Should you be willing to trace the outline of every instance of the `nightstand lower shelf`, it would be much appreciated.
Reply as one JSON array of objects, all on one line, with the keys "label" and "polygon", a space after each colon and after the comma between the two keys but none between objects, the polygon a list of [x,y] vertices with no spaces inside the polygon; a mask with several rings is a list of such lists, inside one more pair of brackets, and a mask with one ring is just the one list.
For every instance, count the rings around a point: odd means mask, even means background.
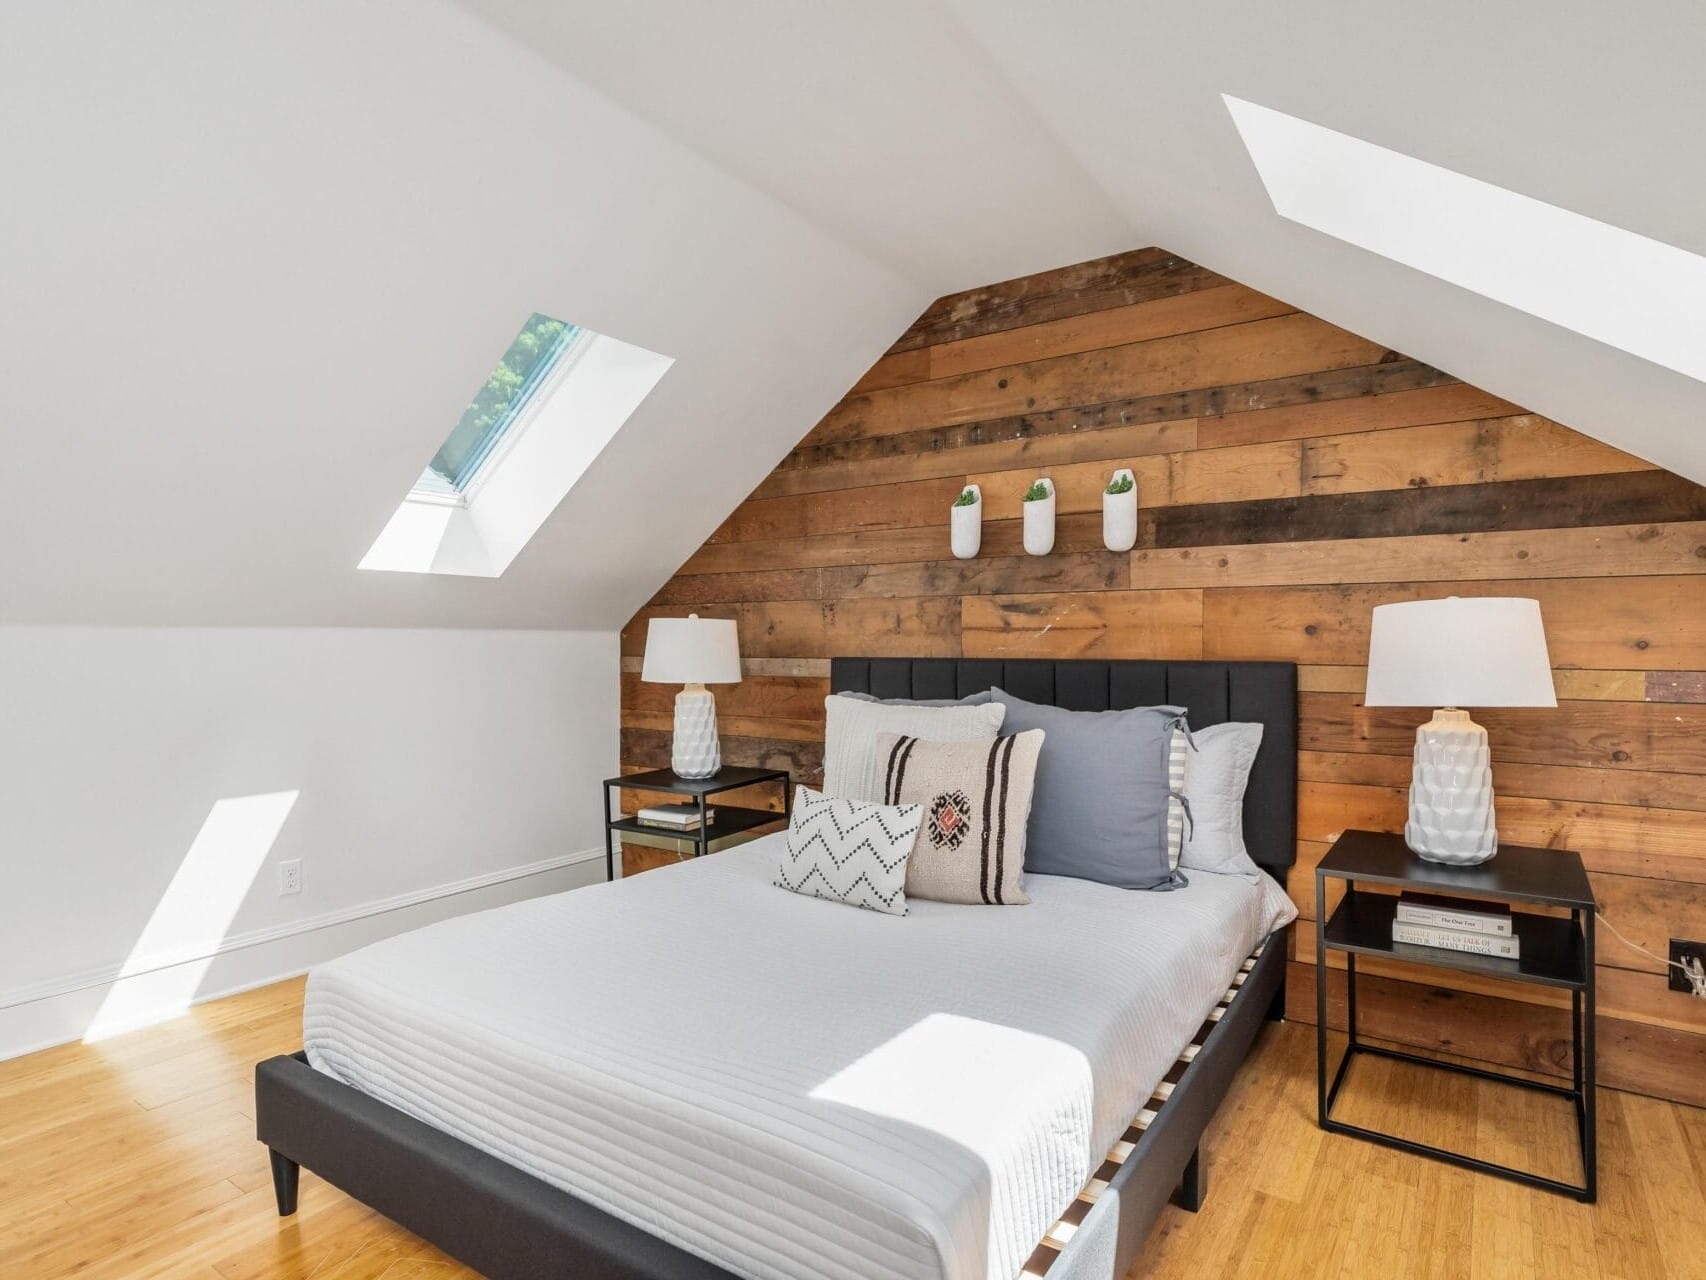
[{"label": "nightstand lower shelf", "polygon": [[1426,1157],[1591,1203],[1596,1197],[1590,1184],[1573,1184],[1509,1166],[1501,1165],[1448,1149],[1332,1119],[1330,1115],[1353,1058],[1362,1055],[1403,1062],[1539,1092],[1574,1102],[1579,1145],[1587,1162],[1590,1141],[1584,1094],[1577,1088],[1546,1083],[1354,1041],[1349,1043],[1325,1097],[1319,1124],[1324,1131],[1355,1137],[1409,1153]]}]

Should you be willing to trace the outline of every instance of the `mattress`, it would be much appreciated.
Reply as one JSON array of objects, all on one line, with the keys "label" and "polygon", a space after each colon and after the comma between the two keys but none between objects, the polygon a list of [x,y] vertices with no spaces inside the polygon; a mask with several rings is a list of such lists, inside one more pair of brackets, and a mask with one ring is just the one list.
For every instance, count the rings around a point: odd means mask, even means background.
[{"label": "mattress", "polygon": [[910,1280],[1010,1280],[1159,1082],[1256,943],[1295,913],[1271,879],[1193,873],[1189,887],[1168,893],[1133,892],[1061,877],[1027,877],[1028,907],[970,907],[914,900],[901,918],[789,893],[771,885],[780,833],[713,857],[440,923],[369,947],[312,971],[304,1012],[307,1059],[319,1070],[736,1274],[767,1279],[904,1277]]}]

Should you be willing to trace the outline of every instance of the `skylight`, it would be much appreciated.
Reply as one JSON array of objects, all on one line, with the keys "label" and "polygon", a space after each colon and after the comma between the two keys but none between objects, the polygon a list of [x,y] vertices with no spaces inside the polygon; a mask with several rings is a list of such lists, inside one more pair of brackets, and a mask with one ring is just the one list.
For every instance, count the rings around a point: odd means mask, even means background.
[{"label": "skylight", "polygon": [[540,313],[532,313],[361,561],[361,569],[485,577],[500,576],[672,365],[673,359]]},{"label": "skylight", "polygon": [[1222,95],[1274,206],[1283,217],[1690,377],[1706,382],[1706,343],[1699,342],[1700,316],[1706,315],[1706,258],[1684,250],[1229,95]]},{"label": "skylight", "polygon": [[415,497],[453,501],[461,500],[522,414],[531,398],[585,332],[580,327],[537,313],[532,313],[411,490]]}]

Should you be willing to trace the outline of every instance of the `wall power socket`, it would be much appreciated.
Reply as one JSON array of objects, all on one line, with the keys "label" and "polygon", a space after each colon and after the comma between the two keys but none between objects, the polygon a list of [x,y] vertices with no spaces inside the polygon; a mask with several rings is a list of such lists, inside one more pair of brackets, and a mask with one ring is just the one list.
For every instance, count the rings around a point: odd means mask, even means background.
[{"label": "wall power socket", "polygon": [[302,886],[302,866],[300,858],[282,861],[278,864],[279,876],[279,885],[278,892],[280,896],[300,894]]},{"label": "wall power socket", "polygon": [[1697,964],[1706,972],[1706,942],[1693,941],[1672,938],[1669,943],[1669,958],[1673,966],[1667,969],[1670,990],[1693,994],[1694,988],[1687,974],[1675,966],[1679,964],[1686,965],[1691,969]]}]

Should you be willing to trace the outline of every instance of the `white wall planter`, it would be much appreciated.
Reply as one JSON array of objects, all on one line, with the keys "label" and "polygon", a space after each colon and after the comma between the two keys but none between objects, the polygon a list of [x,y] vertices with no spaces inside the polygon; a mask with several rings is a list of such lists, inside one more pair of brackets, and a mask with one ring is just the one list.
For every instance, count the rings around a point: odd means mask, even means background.
[{"label": "white wall planter", "polygon": [[1023,514],[1023,546],[1028,554],[1037,556],[1046,555],[1053,549],[1055,537],[1056,494],[1052,480],[1044,476],[1036,481],[1048,489],[1048,497],[1036,500],[1022,502]]},{"label": "white wall planter", "polygon": [[1135,545],[1137,530],[1137,495],[1134,473],[1128,468],[1120,468],[1113,472],[1110,483],[1124,477],[1133,480],[1133,488],[1119,494],[1102,493],[1104,544],[1109,551],[1122,552],[1131,550]]},{"label": "white wall planter", "polygon": [[966,559],[974,558],[979,552],[981,545],[982,503],[980,486],[972,484],[964,487],[975,495],[975,502],[967,506],[955,506],[950,509],[950,540],[952,553],[955,558]]}]

